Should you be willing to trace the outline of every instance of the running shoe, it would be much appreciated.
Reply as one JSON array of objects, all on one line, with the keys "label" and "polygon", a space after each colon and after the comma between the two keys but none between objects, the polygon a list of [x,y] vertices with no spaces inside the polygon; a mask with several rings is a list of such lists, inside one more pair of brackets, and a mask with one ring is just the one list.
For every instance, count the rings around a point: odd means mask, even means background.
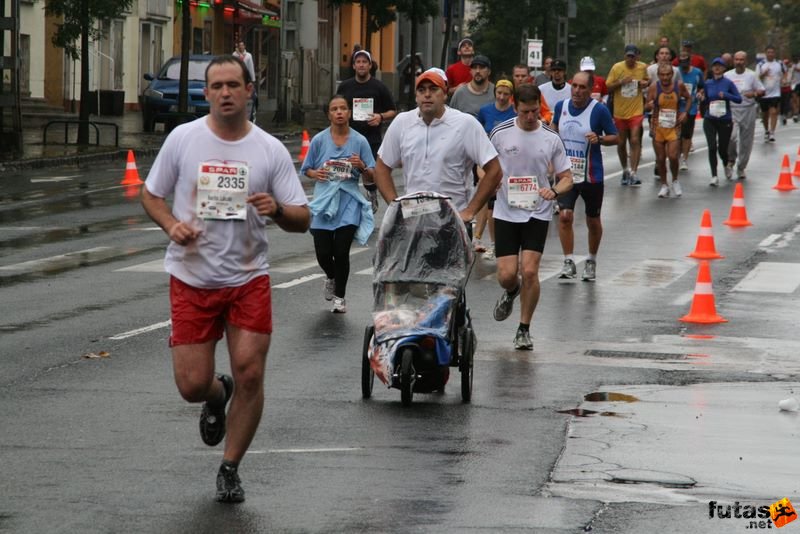
[{"label": "running shoe", "polygon": [[584,281],[595,281],[596,277],[596,260],[587,259],[585,263],[584,268],[581,279]]},{"label": "running shoe", "polygon": [[231,503],[242,503],[245,499],[244,491],[241,486],[241,480],[238,474],[238,468],[222,464],[218,473],[216,483],[217,488],[216,499],[218,502]]},{"label": "running shoe", "polygon": [[744,180],[747,178],[746,174],[744,170],[738,170],[738,174],[737,179],[740,180]]},{"label": "running shoe", "polygon": [[623,170],[621,181],[621,185],[624,186],[630,185],[630,178],[631,176],[630,171],[626,170]]},{"label": "running shoe", "polygon": [[630,178],[630,185],[633,186],[641,186],[642,182],[641,181],[635,173],[631,173]]},{"label": "running shoe", "polygon": [[677,181],[673,181],[672,186],[672,194],[676,197],[681,197],[682,195],[682,188],[679,182]]},{"label": "running shoe", "polygon": [[570,259],[565,259],[563,264],[562,269],[559,274],[559,279],[574,279],[577,274],[576,267],[574,261]]},{"label": "running shoe", "polygon": [[483,254],[483,258],[487,260],[492,260],[496,259],[495,253],[495,249],[494,245],[490,245],[490,246],[486,248],[485,252]]},{"label": "running shoe", "polygon": [[475,238],[473,245],[473,251],[477,253],[482,253],[487,251],[486,247],[480,242],[480,238]]},{"label": "running shoe", "polygon": [[224,401],[218,405],[213,405],[208,402],[204,403],[202,409],[199,423],[201,438],[206,445],[210,446],[214,446],[218,444],[223,440],[226,430],[225,421],[226,423],[226,406],[233,393],[234,385],[233,380],[229,375],[219,374],[215,376],[222,384],[224,389],[225,395]]},{"label": "running shoe", "polygon": [[719,185],[719,180],[717,176],[713,176],[710,178],[709,185],[709,186],[716,187]]},{"label": "running shoe", "polygon": [[669,188],[667,184],[663,184],[660,189],[659,193],[658,194],[658,198],[665,198],[669,197],[670,193]]},{"label": "running shoe", "polygon": [[679,170],[687,170],[689,169],[688,164],[688,162],[686,158],[680,158],[680,161]]},{"label": "running shoe", "polygon": [[533,351],[533,344],[530,338],[529,331],[521,329],[518,329],[514,340],[514,345],[516,350],[524,350]]},{"label": "running shoe", "polygon": [[770,132],[769,137],[769,142],[773,142],[772,143],[776,142],[776,140],[773,132]]},{"label": "running shoe", "polygon": [[377,213],[379,205],[378,198],[378,194],[377,190],[371,190],[373,191],[366,190],[366,198],[370,201],[371,207],[373,214]]},{"label": "running shoe", "polygon": [[334,297],[333,302],[332,313],[346,313],[347,309],[346,308],[346,302],[344,298]]},{"label": "running shoe", "polygon": [[335,279],[331,278],[326,278],[324,282],[324,298],[326,301],[330,301],[334,299],[335,283]]},{"label": "running shoe", "polygon": [[733,163],[729,163],[725,165],[724,171],[726,178],[726,179],[731,180],[733,175]]},{"label": "running shoe", "polygon": [[508,318],[513,310],[513,305],[514,301],[519,294],[521,289],[521,284],[519,280],[517,286],[513,293],[504,290],[503,293],[496,303],[493,312],[493,316],[496,321],[502,321]]},{"label": "running shoe", "polygon": [[770,138],[770,132],[767,130],[765,130],[764,135],[765,135],[764,140],[765,142],[769,142]]}]

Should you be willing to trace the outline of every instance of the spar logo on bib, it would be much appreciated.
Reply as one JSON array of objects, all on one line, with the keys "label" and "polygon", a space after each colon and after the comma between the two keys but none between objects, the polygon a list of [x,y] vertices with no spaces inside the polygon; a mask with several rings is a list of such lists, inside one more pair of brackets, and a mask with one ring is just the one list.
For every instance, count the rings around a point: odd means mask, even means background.
[{"label": "spar logo on bib", "polygon": [[514,156],[519,155],[520,151],[519,147],[515,146],[510,146],[512,147],[504,148],[505,153],[510,156]]}]

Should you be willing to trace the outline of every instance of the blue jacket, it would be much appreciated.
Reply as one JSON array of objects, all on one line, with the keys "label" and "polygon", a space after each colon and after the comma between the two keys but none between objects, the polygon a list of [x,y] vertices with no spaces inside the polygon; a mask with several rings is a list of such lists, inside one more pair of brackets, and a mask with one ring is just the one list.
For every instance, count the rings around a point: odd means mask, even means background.
[{"label": "blue jacket", "polygon": [[[705,109],[708,110],[711,102],[717,100],[725,100],[726,104],[726,110],[725,115],[718,117],[712,117],[707,110],[705,114],[705,119],[731,122],[732,119],[730,106],[730,102],[741,103],[742,98],[738,90],[733,82],[724,76],[719,79],[710,78],[705,81]],[[722,97],[719,96],[722,92]]]},{"label": "blue jacket", "polygon": [[310,202],[309,207],[314,216],[320,215],[325,218],[332,219],[336,218],[339,210],[340,194],[350,194],[360,205],[360,222],[354,238],[362,245],[366,243],[374,228],[374,216],[372,212],[371,203],[361,194],[357,181],[352,180],[326,182],[326,187],[317,189],[315,193],[315,198]]}]

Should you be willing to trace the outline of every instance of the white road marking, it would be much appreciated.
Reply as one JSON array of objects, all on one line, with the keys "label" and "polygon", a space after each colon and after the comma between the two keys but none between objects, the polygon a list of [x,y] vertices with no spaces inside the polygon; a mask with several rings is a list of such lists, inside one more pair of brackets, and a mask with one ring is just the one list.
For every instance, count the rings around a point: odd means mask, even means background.
[{"label": "white road marking", "polygon": [[49,265],[56,264],[67,260],[76,261],[81,257],[111,250],[113,248],[103,246],[50,257],[13,264],[4,266],[0,266],[0,270],[9,271],[19,271],[38,270]]},{"label": "white road marking", "polygon": [[760,242],[758,246],[762,248],[764,248],[768,247],[774,243],[775,241],[781,237],[781,234],[772,234]]},{"label": "white road marking", "polygon": [[47,178],[33,178],[29,181],[32,183],[45,183],[54,182],[71,181],[73,178],[80,177],[80,175],[76,175],[72,176],[59,176]]},{"label": "white road marking", "polygon": [[731,291],[748,292],[787,293],[793,293],[800,285],[800,264],[789,263],[761,262],[742,279]]},{"label": "white road marking", "polygon": [[373,268],[371,267],[358,271],[354,274],[361,275],[372,275],[373,273]]},{"label": "white road marking", "polygon": [[292,273],[309,269],[318,265],[317,260],[309,260],[302,262],[291,262],[286,264],[272,265],[270,266],[269,271],[272,273]]},{"label": "white road marking", "polygon": [[258,452],[265,453],[288,453],[292,454],[303,453],[317,453],[340,452],[352,452],[364,450],[364,447],[332,447],[330,448],[301,448],[279,449],[271,449],[263,451],[248,451],[248,453]]},{"label": "white road marking", "polygon": [[319,273],[315,274],[308,275],[286,282],[272,286],[272,288],[277,289],[284,289],[296,286],[301,284],[307,282],[324,277],[324,273]]},{"label": "white road marking", "polygon": [[148,262],[127,267],[123,268],[117,269],[113,272],[139,272],[164,273],[164,258]]},{"label": "white road marking", "polygon": [[694,295],[694,291],[689,291],[677,297],[672,303],[673,306],[684,306],[690,303],[693,299]]},{"label": "white road marking", "polygon": [[113,340],[120,340],[135,336],[140,334],[149,332],[171,326],[171,320],[165,321],[129,331],[112,336],[108,339]]}]

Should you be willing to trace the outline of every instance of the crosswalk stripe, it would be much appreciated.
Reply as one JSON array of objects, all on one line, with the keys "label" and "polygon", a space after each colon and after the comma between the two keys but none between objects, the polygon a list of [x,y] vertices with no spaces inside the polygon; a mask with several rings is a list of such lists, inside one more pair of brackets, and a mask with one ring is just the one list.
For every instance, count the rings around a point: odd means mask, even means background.
[{"label": "crosswalk stripe", "polygon": [[761,262],[744,277],[737,285],[733,287],[732,291],[740,292],[793,293],[800,285],[800,265],[792,263]]},{"label": "crosswalk stripe", "polygon": [[112,336],[108,339],[113,340],[121,340],[126,338],[156,330],[167,327],[171,325],[171,320],[168,320],[161,322],[122,333]]},{"label": "crosswalk stripe", "polygon": [[286,282],[272,286],[275,289],[284,289],[296,286],[306,282],[321,278],[325,276],[323,273],[314,274],[308,275]]}]

